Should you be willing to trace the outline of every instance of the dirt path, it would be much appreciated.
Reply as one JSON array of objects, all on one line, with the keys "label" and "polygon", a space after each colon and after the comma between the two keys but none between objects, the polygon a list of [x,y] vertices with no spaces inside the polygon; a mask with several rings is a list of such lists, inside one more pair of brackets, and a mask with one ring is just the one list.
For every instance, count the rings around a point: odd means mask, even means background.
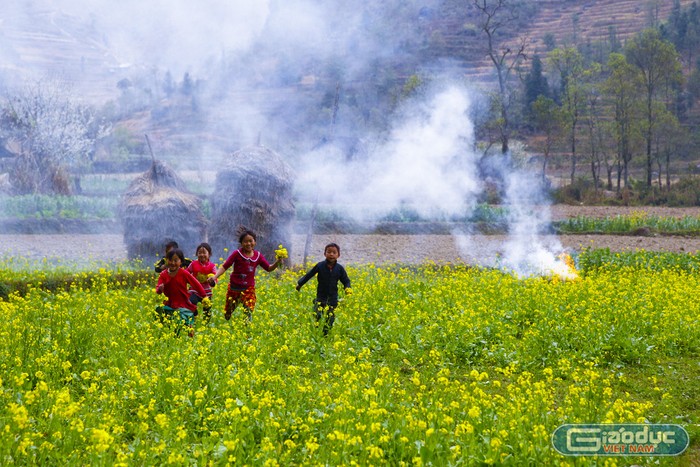
[{"label": "dirt path", "polygon": [[[455,262],[466,262],[472,264],[486,264],[504,249],[509,238],[502,235],[476,235],[461,239],[447,235],[315,235],[312,240],[308,262],[322,259],[323,245],[332,241],[342,246],[342,262],[348,264],[374,264],[403,263],[412,264],[430,261],[438,263]],[[20,257],[33,259],[54,258],[80,259],[85,262],[124,260],[127,254],[122,235],[0,235],[0,257]],[[633,251],[638,250],[694,253],[700,251],[700,238],[671,237],[667,236],[647,237],[608,235],[565,235],[561,236],[545,236],[538,240],[554,249],[563,247],[576,253],[587,247],[598,248],[609,248],[613,251]],[[665,217],[700,216],[700,208],[670,208],[648,207],[639,208],[574,206],[556,205],[551,207],[552,220],[558,220],[577,216],[600,217],[630,214],[636,212]],[[290,251],[293,264],[302,264],[305,235],[294,235]]]},{"label": "dirt path", "polygon": [[[368,264],[406,263],[412,264],[430,261],[438,263],[455,262],[466,262],[470,264],[486,264],[502,251],[508,240],[506,236],[499,235],[487,236],[481,235],[471,236],[462,248],[460,239],[447,235],[318,235],[313,237],[308,261],[317,261],[321,259],[324,244],[332,241],[341,245],[342,261],[347,264]],[[127,258],[122,235],[0,235],[0,257],[21,257],[33,259],[54,258],[81,259],[85,262],[122,260]],[[694,253],[700,251],[700,238],[666,237],[639,237],[600,235],[567,235],[542,237],[544,244],[560,243],[562,247],[577,253],[586,247],[599,248],[609,248],[613,251],[633,251],[638,250]],[[291,262],[298,264],[302,263],[305,237],[301,235],[294,235],[291,247]]]}]

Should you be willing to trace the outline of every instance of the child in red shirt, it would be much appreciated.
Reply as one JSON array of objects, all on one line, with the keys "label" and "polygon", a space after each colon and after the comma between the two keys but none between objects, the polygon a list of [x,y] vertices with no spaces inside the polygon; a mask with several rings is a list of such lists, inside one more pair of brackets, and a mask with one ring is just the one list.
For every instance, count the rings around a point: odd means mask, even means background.
[{"label": "child in red shirt", "polygon": [[156,294],[164,294],[166,297],[162,307],[157,307],[156,311],[161,315],[161,319],[173,316],[176,312],[183,324],[191,328],[189,335],[193,335],[194,320],[197,310],[196,304],[191,301],[188,286],[194,290],[197,296],[201,297],[205,297],[206,302],[202,303],[206,305],[208,301],[205,290],[196,278],[186,270],[181,268],[184,257],[182,250],[176,248],[170,250],[166,256],[167,269],[160,273],[156,290]]},{"label": "child in red shirt", "polygon": [[[211,247],[208,243],[204,242],[197,246],[196,251],[197,260],[190,263],[187,269],[199,282],[205,291],[207,297],[211,300],[212,296],[212,286],[209,282],[209,278],[213,277],[217,270],[216,264],[210,261],[211,253]],[[209,321],[211,317],[211,306],[203,306],[203,319],[205,323]],[[198,298],[193,288],[189,290],[191,296],[190,300],[194,303],[198,303]]]},{"label": "child in red shirt", "polygon": [[270,264],[262,254],[254,249],[256,244],[256,234],[248,229],[243,229],[239,237],[240,248],[234,251],[219,268],[214,276],[209,280],[211,285],[216,284],[217,279],[229,268],[233,266],[226,298],[225,309],[225,319],[230,320],[232,313],[240,302],[244,306],[247,319],[251,321],[256,302],[255,283],[255,271],[258,265],[268,272],[274,271],[281,263],[282,258],[277,257],[274,263]]}]

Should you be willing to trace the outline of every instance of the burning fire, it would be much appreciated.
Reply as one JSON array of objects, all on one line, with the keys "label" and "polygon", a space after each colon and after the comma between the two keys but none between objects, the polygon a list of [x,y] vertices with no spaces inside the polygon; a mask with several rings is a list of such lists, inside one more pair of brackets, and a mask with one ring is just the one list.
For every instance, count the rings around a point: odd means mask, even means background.
[{"label": "burning fire", "polygon": [[553,272],[559,275],[562,279],[567,280],[580,280],[580,276],[576,268],[575,263],[571,255],[567,253],[561,253],[558,257],[559,263]]}]

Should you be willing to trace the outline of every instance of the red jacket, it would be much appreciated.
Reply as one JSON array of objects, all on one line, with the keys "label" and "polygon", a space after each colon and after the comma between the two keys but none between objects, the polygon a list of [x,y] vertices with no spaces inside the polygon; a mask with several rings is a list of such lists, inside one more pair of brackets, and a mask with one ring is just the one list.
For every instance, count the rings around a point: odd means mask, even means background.
[{"label": "red jacket", "polygon": [[216,264],[210,261],[204,266],[199,260],[195,260],[185,269],[189,272],[198,280],[203,287],[208,297],[212,297],[212,292],[211,287],[207,279],[209,275],[214,275],[217,271]]},{"label": "red jacket", "polygon": [[163,284],[163,294],[168,298],[163,303],[165,305],[175,309],[180,308],[185,308],[196,312],[196,305],[191,303],[189,300],[188,284],[200,297],[206,297],[206,292],[197,279],[185,269],[180,268],[174,277],[171,277],[167,269],[160,273],[156,293],[161,293],[157,291]]}]

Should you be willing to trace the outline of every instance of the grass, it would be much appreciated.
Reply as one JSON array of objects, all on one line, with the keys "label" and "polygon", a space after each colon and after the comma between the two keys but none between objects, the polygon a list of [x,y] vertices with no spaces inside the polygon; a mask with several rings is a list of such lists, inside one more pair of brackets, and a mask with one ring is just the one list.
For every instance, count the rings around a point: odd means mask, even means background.
[{"label": "grass", "polygon": [[[239,465],[378,465],[591,464],[592,458],[562,458],[551,449],[550,435],[560,424],[589,422],[680,423],[689,431],[692,445],[687,453],[677,458],[615,457],[617,465],[688,465],[697,461],[700,412],[694,381],[699,375],[700,330],[698,302],[692,297],[700,284],[697,274],[676,266],[683,255],[647,255],[659,266],[651,269],[631,255],[624,259],[605,251],[586,251],[577,258],[583,279],[565,282],[551,277],[520,279],[496,270],[451,266],[376,266],[348,267],[355,294],[343,300],[331,335],[324,339],[311,317],[312,284],[297,292],[293,289],[301,269],[258,275],[258,305],[252,325],[245,325],[241,315],[225,322],[221,313],[225,289],[214,288],[215,316],[207,326],[198,322],[195,338],[180,337],[152,317],[159,298],[152,292],[156,276],[124,285],[112,269],[95,267],[90,280],[50,290],[37,284],[0,302],[5,320],[0,332],[0,456],[8,463],[54,465],[234,464]],[[48,278],[41,265],[15,264],[12,271]]]},{"label": "grass", "polygon": [[0,218],[9,219],[13,218],[22,219],[65,219],[98,220],[113,219],[116,215],[118,199],[114,197],[68,196],[28,195],[7,197],[0,197]]},{"label": "grass", "polygon": [[[62,196],[24,195],[26,196],[0,197],[0,219],[60,219],[107,220],[116,218],[118,198],[111,196]],[[566,234],[671,235],[700,236],[700,218],[694,216],[668,217],[649,215],[642,211],[630,214],[601,218],[580,216],[552,223],[557,233]],[[481,232],[506,233],[509,211],[507,207],[479,204],[468,214],[439,218],[437,222],[453,222],[471,224]],[[437,221],[433,219],[425,219],[409,207],[396,208],[378,221],[408,224],[419,222]],[[320,206],[315,215],[316,223],[335,223],[348,221],[347,216],[330,206]],[[312,206],[307,203],[298,203],[296,209],[296,219],[300,222],[308,222],[311,216]],[[206,198],[203,204],[204,214],[209,216],[210,204]]]},{"label": "grass", "polygon": [[593,233],[606,234],[634,234],[651,235],[655,234],[664,235],[677,235],[696,236],[700,235],[700,218],[695,216],[671,217],[664,217],[646,214],[641,211],[627,216],[618,215],[613,217],[593,218],[581,216],[557,222],[553,224],[559,233],[568,234],[589,234]]}]

